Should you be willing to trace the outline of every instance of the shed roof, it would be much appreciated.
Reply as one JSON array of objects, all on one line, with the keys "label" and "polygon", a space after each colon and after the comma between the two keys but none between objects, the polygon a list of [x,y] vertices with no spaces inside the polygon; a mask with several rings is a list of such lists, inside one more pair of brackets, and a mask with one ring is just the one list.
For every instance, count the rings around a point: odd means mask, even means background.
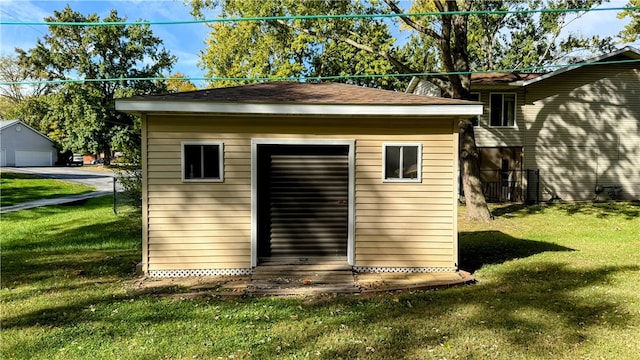
[{"label": "shed roof", "polygon": [[232,87],[201,90],[188,92],[141,96],[117,100],[116,105],[117,110],[137,113],[164,112],[225,113],[276,114],[361,115],[477,115],[482,113],[480,103],[435,97],[431,97],[338,83],[266,82]]}]

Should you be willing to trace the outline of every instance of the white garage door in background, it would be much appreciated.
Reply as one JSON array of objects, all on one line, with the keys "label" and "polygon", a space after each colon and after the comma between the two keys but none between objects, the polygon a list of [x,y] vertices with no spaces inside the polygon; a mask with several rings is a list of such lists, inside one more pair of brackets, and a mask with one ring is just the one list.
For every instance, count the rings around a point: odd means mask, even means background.
[{"label": "white garage door in background", "polygon": [[52,166],[52,152],[28,151],[22,151],[16,150],[15,155],[15,162],[17,167],[45,166]]}]

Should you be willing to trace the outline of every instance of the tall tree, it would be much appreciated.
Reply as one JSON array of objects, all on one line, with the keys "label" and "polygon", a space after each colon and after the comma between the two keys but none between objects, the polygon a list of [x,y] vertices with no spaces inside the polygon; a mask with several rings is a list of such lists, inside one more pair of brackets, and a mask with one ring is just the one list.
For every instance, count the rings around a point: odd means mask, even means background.
[{"label": "tall tree", "polygon": [[[115,98],[162,91],[166,89],[166,83],[134,79],[139,78],[159,77],[170,70],[175,60],[162,46],[162,41],[153,35],[148,25],[126,25],[92,26],[84,24],[75,26],[49,26],[49,34],[38,40],[36,46],[28,51],[17,49],[23,67],[43,73],[50,80],[65,80],[83,78],[89,81],[66,82],[56,86],[48,99],[48,110],[43,121],[48,126],[62,129],[59,140],[65,150],[84,151],[95,154],[103,151],[107,162],[113,148],[120,150],[136,147],[141,141],[135,118],[115,111]],[[68,5],[62,11],[55,11],[53,16],[44,19],[49,22],[69,22],[96,23],[101,21],[96,13],[86,16],[72,10]],[[102,22],[124,22],[127,18],[120,17],[114,9]],[[117,81],[90,81],[114,78],[122,79]]]},{"label": "tall tree", "polygon": [[[408,12],[436,12],[438,16],[423,17],[401,16],[394,21],[360,17],[345,19],[330,19],[314,18],[216,24],[209,37],[208,46],[203,55],[201,65],[209,71],[209,76],[227,76],[232,68],[232,77],[274,76],[284,73],[305,76],[316,74],[329,75],[366,73],[375,75],[401,73],[444,72],[456,74],[425,77],[440,88],[445,96],[462,99],[469,98],[470,80],[469,71],[501,65],[509,67],[546,64],[555,60],[561,52],[569,53],[577,46],[582,46],[589,42],[572,40],[563,45],[559,39],[566,15],[532,14],[518,14],[508,15],[455,13],[461,11],[503,9],[527,9],[579,7],[589,8],[602,0],[503,0],[480,1],[462,0],[419,0],[412,2],[410,9],[402,9],[396,0],[371,0],[367,2],[271,0],[256,2],[233,0],[189,0],[195,16],[201,16],[204,9],[217,7],[225,17],[238,17],[335,14],[404,14]],[[491,218],[481,187],[478,164],[478,152],[470,119],[460,122],[460,146],[461,172],[469,218],[487,220]],[[392,35],[401,28],[409,30],[413,33],[405,46],[398,46]],[[346,80],[372,86],[382,86],[374,80]],[[397,89],[402,82],[387,79],[385,86]],[[362,61],[375,65],[371,67],[363,66]]]},{"label": "tall tree", "polygon": [[[0,107],[0,118],[5,119],[11,119],[20,117],[21,104],[31,98],[40,96],[47,93],[47,86],[37,82],[43,80],[44,74],[39,73],[32,68],[28,68],[21,65],[18,58],[14,56],[0,56],[0,80],[12,84],[0,86],[0,100],[2,104]],[[30,84],[20,84],[25,82]]]}]

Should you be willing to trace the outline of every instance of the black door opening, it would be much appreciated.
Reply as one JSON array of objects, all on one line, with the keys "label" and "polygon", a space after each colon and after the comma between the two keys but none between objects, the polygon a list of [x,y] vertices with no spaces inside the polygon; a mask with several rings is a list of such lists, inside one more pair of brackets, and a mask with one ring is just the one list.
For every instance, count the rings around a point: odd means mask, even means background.
[{"label": "black door opening", "polygon": [[297,258],[301,259],[334,257],[346,259],[347,253],[348,229],[349,145],[257,145],[258,213],[258,258]]}]

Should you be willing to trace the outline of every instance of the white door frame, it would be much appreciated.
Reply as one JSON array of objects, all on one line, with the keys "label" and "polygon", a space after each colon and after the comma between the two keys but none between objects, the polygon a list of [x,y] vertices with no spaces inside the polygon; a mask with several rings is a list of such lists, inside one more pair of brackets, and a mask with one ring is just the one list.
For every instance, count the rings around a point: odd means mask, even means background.
[{"label": "white door frame", "polygon": [[258,218],[258,170],[257,157],[258,145],[341,145],[348,146],[348,227],[347,250],[347,260],[350,266],[354,266],[354,240],[355,218],[355,140],[329,139],[295,139],[273,138],[253,138],[251,141],[251,267],[257,266],[258,254],[258,234],[257,230]]}]

